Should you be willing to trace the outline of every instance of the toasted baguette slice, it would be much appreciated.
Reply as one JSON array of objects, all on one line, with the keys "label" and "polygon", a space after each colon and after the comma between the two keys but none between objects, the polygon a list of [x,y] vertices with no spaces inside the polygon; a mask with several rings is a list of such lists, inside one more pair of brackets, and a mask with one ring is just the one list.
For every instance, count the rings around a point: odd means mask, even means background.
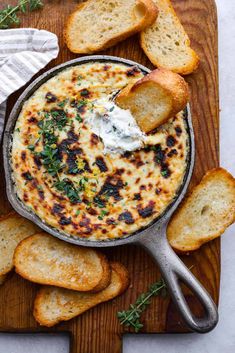
[{"label": "toasted baguette slice", "polygon": [[4,275],[13,269],[13,257],[14,251],[17,246],[20,242],[20,241],[29,236],[39,231],[39,228],[31,222],[22,217],[15,213],[10,213],[9,215],[3,216],[0,220],[0,275]]},{"label": "toasted baguette slice", "polygon": [[233,223],[235,219],[235,180],[228,172],[221,168],[217,168],[209,171],[203,178],[199,185],[195,187],[189,197],[184,200],[180,207],[173,216],[168,227],[167,232],[168,239],[172,247],[179,252],[186,252],[198,249],[202,244],[211,240],[221,235],[229,225]]},{"label": "toasted baguette slice", "polygon": [[61,287],[81,291],[99,291],[106,287],[110,282],[110,278],[111,272],[109,264],[104,255],[99,252],[89,248],[79,247],[59,240],[43,232],[29,237],[21,242],[17,247],[14,254],[14,263],[16,272],[25,278],[33,282]]},{"label": "toasted baguette slice", "polygon": [[33,313],[36,320],[41,325],[50,327],[60,322],[69,320],[81,314],[91,308],[103,302],[110,300],[124,292],[127,288],[129,284],[129,278],[128,273],[125,267],[119,263],[111,263],[112,272],[111,277],[111,282],[107,288],[97,293],[90,293],[78,292],[60,288],[47,286],[41,288],[37,294],[34,304],[34,311]]},{"label": "toasted baguette slice", "polygon": [[90,0],[77,6],[77,10],[69,17],[65,31],[65,39],[68,47],[72,52],[81,54],[86,53],[90,53],[105,49],[138,32],[150,25],[155,21],[158,11],[152,0]]},{"label": "toasted baguette slice", "polygon": [[133,84],[130,84],[123,89],[116,97],[116,102],[121,108],[130,110],[141,130],[146,133],[158,127],[184,108],[189,98],[189,93],[188,86],[184,79],[179,75],[168,70],[162,69],[156,69],[144,77]]},{"label": "toasted baguette slice", "polygon": [[190,40],[174,10],[169,0],[154,0],[154,2],[157,6],[159,11],[159,15],[153,24],[140,33],[140,43],[145,53],[153,64],[158,67],[169,69],[177,73],[185,75],[191,73],[198,67],[199,61],[198,55],[195,52],[190,46]]}]

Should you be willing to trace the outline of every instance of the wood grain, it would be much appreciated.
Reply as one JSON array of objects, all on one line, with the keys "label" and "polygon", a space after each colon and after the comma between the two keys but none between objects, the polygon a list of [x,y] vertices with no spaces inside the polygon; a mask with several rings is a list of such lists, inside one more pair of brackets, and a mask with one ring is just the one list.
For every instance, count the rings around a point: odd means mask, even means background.
[{"label": "wood grain", "polygon": [[[73,333],[73,353],[121,353],[121,335],[125,332],[130,332],[121,328],[116,317],[117,311],[128,308],[129,304],[135,301],[138,295],[147,289],[150,284],[158,279],[160,275],[156,266],[151,258],[140,248],[133,246],[127,246],[116,249],[109,249],[105,250],[109,259],[121,261],[130,270],[131,286],[125,294],[111,302],[103,304],[74,319],[67,323],[62,324],[51,330],[40,328],[34,320],[32,314],[33,300],[37,289],[36,285],[28,282],[13,273],[0,290],[0,326],[2,330],[69,331]],[[174,0],[173,3],[191,39],[193,48],[197,51],[201,60],[198,70],[193,74],[187,77],[191,90],[191,103],[196,142],[196,163],[192,181],[190,187],[198,183],[205,172],[209,169],[219,165],[219,144],[218,131],[219,127],[218,112],[217,31],[217,21],[215,4],[213,0]],[[68,51],[63,39],[63,27],[68,14],[76,7],[77,1],[44,0],[45,5],[43,9],[22,17],[21,27],[33,27],[50,30],[59,36],[60,54],[46,69],[76,57],[76,56]],[[199,250],[188,256],[182,257],[187,266],[193,266],[193,272],[211,294],[217,304],[218,303],[220,274],[220,241],[217,239],[205,245]],[[187,331],[169,299],[154,298],[151,308],[147,310],[143,317],[144,325],[143,332],[183,332]],[[138,42],[138,35],[127,40],[104,52],[104,53],[134,60],[152,69],[153,67],[141,49]],[[1,192],[0,213],[6,213],[11,209],[5,194],[5,184],[3,178],[3,171],[1,171]],[[201,314],[200,308],[192,295],[186,290],[188,302],[197,314]],[[8,113],[21,91],[9,98],[8,107]],[[0,7],[2,7],[11,1],[3,0]]]}]

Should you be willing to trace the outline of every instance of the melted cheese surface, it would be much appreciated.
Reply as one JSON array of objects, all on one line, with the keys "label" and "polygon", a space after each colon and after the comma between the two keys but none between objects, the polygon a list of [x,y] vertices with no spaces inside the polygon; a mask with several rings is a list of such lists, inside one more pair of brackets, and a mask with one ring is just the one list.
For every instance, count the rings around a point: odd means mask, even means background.
[{"label": "melted cheese surface", "polygon": [[112,239],[126,236],[146,226],[159,216],[173,200],[182,182],[186,168],[188,138],[183,113],[180,113],[166,124],[147,136],[144,148],[137,151],[120,154],[104,154],[104,146],[102,141],[92,130],[87,122],[93,113],[95,102],[114,93],[143,76],[139,70],[122,64],[110,63],[106,64],[97,62],[75,66],[64,70],[40,86],[24,105],[16,123],[13,135],[12,154],[12,175],[18,197],[26,206],[46,223],[60,231],[75,237],[87,238],[91,240]]}]

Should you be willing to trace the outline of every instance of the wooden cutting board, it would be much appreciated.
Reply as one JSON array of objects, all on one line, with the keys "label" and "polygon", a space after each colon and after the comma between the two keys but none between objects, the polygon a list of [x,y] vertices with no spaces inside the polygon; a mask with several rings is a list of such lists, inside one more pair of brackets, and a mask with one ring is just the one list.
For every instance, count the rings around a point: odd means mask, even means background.
[{"label": "wooden cutting board", "polygon": [[[33,300],[38,286],[26,281],[12,273],[9,279],[0,289],[0,327],[2,331],[15,331],[19,330],[34,331],[71,331],[73,339],[72,353],[120,353],[122,344],[122,334],[130,331],[122,329],[116,317],[117,311],[127,309],[130,303],[134,302],[139,294],[146,290],[150,284],[160,277],[157,267],[149,256],[141,249],[135,246],[127,246],[105,250],[109,259],[120,261],[127,266],[130,273],[131,281],[130,287],[124,295],[110,302],[103,304],[68,322],[51,329],[40,328],[33,318],[32,313]],[[199,68],[194,74],[187,77],[191,90],[191,103],[196,142],[196,163],[192,180],[190,187],[198,183],[205,172],[209,169],[219,165],[219,140],[218,136],[219,122],[218,118],[219,108],[218,104],[217,37],[217,25],[216,8],[214,0],[174,0],[173,4],[191,39],[193,48],[198,52],[201,60]],[[59,35],[60,55],[46,69],[76,57],[77,56],[68,51],[63,39],[63,30],[65,21],[69,14],[76,6],[77,1],[55,1],[43,0],[45,5],[42,10],[22,16],[21,27],[34,27],[51,31]],[[220,241],[217,239],[205,245],[199,250],[190,255],[182,257],[188,267],[193,266],[192,271],[211,294],[216,303],[218,303],[220,274]],[[182,332],[187,331],[173,305],[169,299],[155,298],[143,316],[144,329],[142,331],[147,333]],[[138,42],[138,35],[127,40],[104,52],[106,54],[114,55],[134,60],[152,69],[153,67],[141,49]],[[1,171],[1,192],[0,213],[5,214],[11,209],[6,197],[3,173]],[[200,315],[201,309],[192,295],[186,290],[187,299],[196,314]],[[8,113],[16,100],[20,92],[9,98]],[[2,0],[0,7],[15,2],[8,0]]]}]

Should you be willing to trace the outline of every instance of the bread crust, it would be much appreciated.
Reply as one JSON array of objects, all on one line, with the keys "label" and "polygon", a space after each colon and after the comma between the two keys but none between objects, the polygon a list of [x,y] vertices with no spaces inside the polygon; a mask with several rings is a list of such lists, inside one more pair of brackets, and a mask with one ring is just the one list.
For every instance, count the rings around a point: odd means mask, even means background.
[{"label": "bread crust", "polygon": [[103,268],[103,275],[99,283],[93,288],[92,292],[98,292],[102,290],[107,287],[110,283],[111,279],[111,268],[109,263],[107,260],[106,256],[103,254],[99,253],[98,255],[100,259],[102,268]]},{"label": "bread crust", "polygon": [[[110,265],[113,271],[118,275],[119,279],[119,283],[120,285],[118,291],[111,296],[105,297],[105,293],[106,289],[96,294],[96,293],[91,294],[94,298],[97,294],[97,303],[88,304],[87,307],[83,307],[80,312],[70,316],[62,315],[53,320],[49,320],[44,316],[40,309],[41,305],[43,305],[44,299],[47,294],[47,291],[50,291],[50,287],[43,286],[38,292],[35,297],[33,315],[35,319],[39,324],[44,326],[51,327],[57,324],[62,321],[67,321],[73,318],[82,314],[82,313],[99,304],[110,300],[117,296],[121,295],[129,286],[129,275],[127,270],[121,263],[115,262],[111,262]],[[102,301],[98,298],[100,295],[103,296]],[[75,296],[73,299],[75,304],[77,299]],[[71,293],[72,295],[72,290]]]},{"label": "bread crust", "polygon": [[[96,253],[96,255],[99,259],[103,270],[102,275],[99,282],[95,283],[93,287],[83,284],[82,286],[75,282],[70,281],[70,284],[67,280],[66,284],[64,281],[53,279],[40,278],[32,274],[29,276],[27,271],[24,270],[24,266],[20,262],[20,258],[21,254],[24,250],[25,246],[29,243],[29,247],[34,238],[39,236],[48,237],[52,237],[48,234],[43,232],[42,233],[38,233],[26,238],[20,242],[15,250],[14,254],[13,261],[15,267],[15,271],[21,276],[29,281],[41,284],[48,285],[56,286],[77,291],[99,291],[105,288],[109,284],[110,280],[110,271],[111,273],[110,267],[105,255],[97,251],[92,249],[92,251]],[[71,247],[71,244],[64,243],[66,245]],[[56,239],[59,243],[61,241]],[[78,248],[75,246],[74,244],[74,248]],[[51,239],[55,240],[54,238]]]},{"label": "bread crust", "polygon": [[[148,48],[146,44],[145,38],[146,34],[144,31],[141,31],[139,40],[141,48],[142,48],[146,55],[152,63],[154,65],[159,68],[164,68],[169,69],[174,72],[182,75],[186,75],[190,74],[198,68],[199,64],[199,57],[195,51],[190,47],[191,43],[189,38],[187,34],[187,39],[185,42],[185,46],[187,46],[191,54],[191,61],[187,63],[189,64],[186,66],[175,66],[174,68],[170,68],[166,65],[161,65],[159,62],[158,58],[156,58]],[[172,5],[170,0],[165,0],[168,4],[169,10],[168,8],[169,13],[170,11],[174,17],[176,22],[177,22],[178,26],[183,27]]]},{"label": "bread crust", "polygon": [[164,118],[159,119],[154,120],[156,121],[145,119],[140,122],[137,121],[142,131],[146,132],[146,133],[154,129],[163,124],[172,117],[179,112],[184,109],[189,99],[189,90],[188,85],[184,79],[181,76],[166,69],[155,69],[149,74],[144,77],[133,84],[131,84],[126,87],[116,96],[116,101],[121,107],[123,102],[128,102],[128,98],[135,94],[135,92],[139,90],[143,87],[156,85],[165,91],[165,96],[168,97],[171,102],[171,108],[168,113],[167,111]]},{"label": "bread crust", "polygon": [[64,35],[65,41],[70,51],[74,53],[81,54],[89,54],[106,49],[131,36],[141,31],[152,24],[156,19],[158,14],[158,10],[152,0],[137,0],[138,3],[144,5],[146,9],[146,14],[137,25],[133,26],[133,28],[123,33],[121,33],[106,41],[104,44],[95,46],[88,47],[85,49],[74,47],[72,42],[70,39],[69,32],[77,12],[81,10],[86,7],[87,3],[94,0],[89,0],[86,2],[78,5],[76,10],[69,17],[66,23],[64,31]]},{"label": "bread crust", "polygon": [[[204,243],[208,242],[218,237],[223,234],[227,227],[228,227],[235,222],[235,180],[231,174],[222,168],[215,168],[208,171],[203,177],[200,183],[196,186],[195,186],[191,192],[182,203],[176,211],[173,216],[168,226],[167,233],[169,243],[173,247],[176,252],[181,254],[189,252],[196,250],[201,247]],[[218,178],[224,180],[231,189],[233,196],[234,202],[230,209],[230,212],[228,212],[229,217],[225,217],[228,219],[221,228],[211,236],[207,236],[206,234],[202,234],[200,238],[193,239],[194,243],[189,245],[185,244],[180,246],[174,242],[177,228],[177,224],[175,224],[179,218],[182,210],[186,207],[188,203],[194,200],[194,196],[196,192],[201,190],[209,182],[214,180]]]},{"label": "bread crust", "polygon": [[[12,217],[14,221],[14,225],[15,227],[15,222],[16,220],[20,220],[22,221],[21,223],[27,222],[26,223],[26,227],[28,227],[28,224],[31,223],[30,221],[24,218],[17,213],[13,211],[12,211],[8,213],[8,214],[0,216],[0,223],[9,220],[10,222]],[[14,267],[13,262],[9,263],[9,256],[8,259],[8,264],[9,265],[5,266],[4,270],[0,270],[0,276],[4,276],[11,271],[12,271],[13,267]],[[32,226],[34,229],[34,231],[30,232],[30,235],[35,234],[38,230],[39,228],[35,225],[32,222]],[[18,232],[18,237],[23,234],[22,232],[18,231],[19,224],[14,228],[16,228]],[[15,242],[17,238],[14,238],[14,244]],[[4,237],[6,234],[6,232],[4,232]],[[5,257],[6,259],[6,254]]]}]

